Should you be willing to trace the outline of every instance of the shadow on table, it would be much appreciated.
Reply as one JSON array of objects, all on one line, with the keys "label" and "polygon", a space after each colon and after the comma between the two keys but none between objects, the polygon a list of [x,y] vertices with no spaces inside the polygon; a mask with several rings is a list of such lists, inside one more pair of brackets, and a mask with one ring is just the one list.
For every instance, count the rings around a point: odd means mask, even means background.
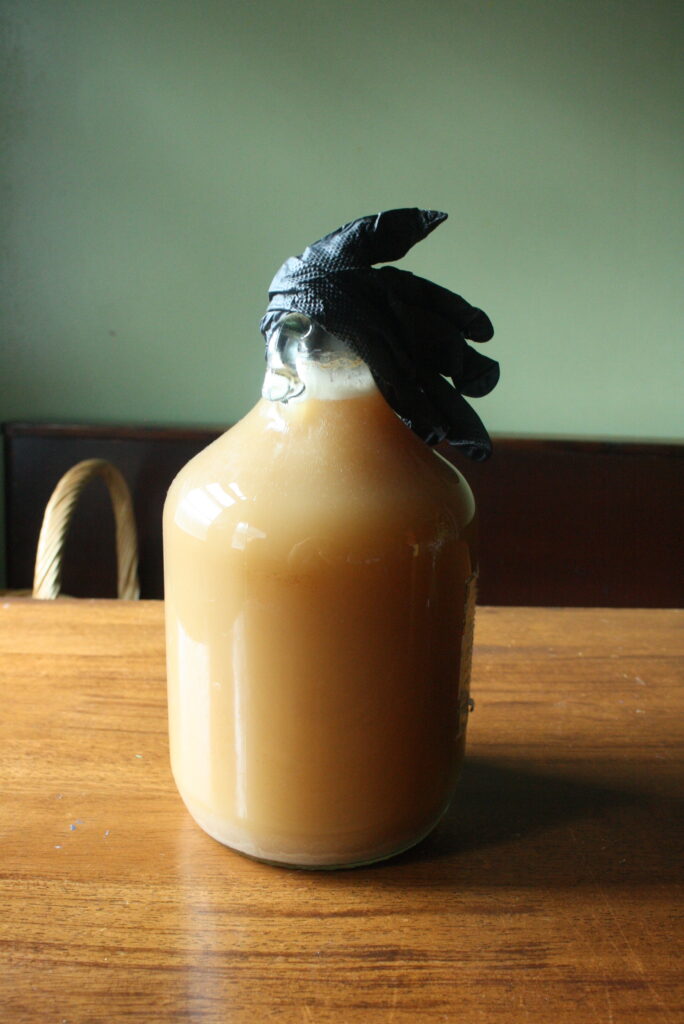
[{"label": "shadow on table", "polygon": [[573,779],[567,770],[542,770],[534,766],[473,757],[467,760],[454,803],[436,829],[422,844],[393,860],[367,869],[385,883],[410,879],[415,885],[448,883],[451,888],[500,885],[525,887],[588,884],[645,884],[682,878],[682,805],[675,795],[663,796],[648,793],[648,785],[630,790],[596,780]]}]

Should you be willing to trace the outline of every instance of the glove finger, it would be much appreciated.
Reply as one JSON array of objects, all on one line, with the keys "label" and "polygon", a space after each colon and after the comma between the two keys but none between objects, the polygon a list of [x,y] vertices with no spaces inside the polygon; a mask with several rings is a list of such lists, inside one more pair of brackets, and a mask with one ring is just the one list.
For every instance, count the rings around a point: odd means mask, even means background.
[{"label": "glove finger", "polygon": [[481,397],[493,389],[499,378],[498,363],[474,350],[466,343],[463,333],[454,329],[454,325],[428,309],[408,305],[391,293],[389,299],[391,308],[397,321],[397,334],[401,337],[402,348],[410,354],[411,361],[420,368],[419,372],[431,371],[451,378],[457,390],[472,397]]},{"label": "glove finger", "polygon": [[379,380],[377,382],[379,389],[389,404],[406,425],[410,429],[429,445],[437,444],[445,438],[447,433],[447,425],[440,422],[439,412],[420,388],[415,385],[410,386],[400,380],[396,388],[388,386],[386,382]]},{"label": "glove finger", "polygon": [[463,297],[429,281],[393,267],[383,267],[375,272],[384,278],[384,286],[388,291],[400,295],[404,301],[424,309],[431,309],[464,334],[466,338],[479,342],[489,341],[495,332],[490,320],[484,311],[471,305]]},{"label": "glove finger", "polygon": [[465,343],[460,353],[460,359],[459,375],[450,374],[454,381],[454,385],[461,394],[471,397],[481,397],[491,392],[498,382],[500,374],[499,363],[476,351]]},{"label": "glove finger", "polygon": [[385,211],[376,215],[366,216],[345,224],[308,247],[300,257],[303,262],[313,263],[329,272],[370,266],[378,262],[395,261],[406,255],[410,248],[425,237],[447,218],[443,212],[412,208]]},{"label": "glove finger", "polygon": [[405,303],[401,298],[394,293],[387,295],[388,306],[395,320],[394,329],[390,333],[399,339],[399,345],[409,356],[411,363],[435,372],[451,376],[451,368],[458,359],[458,350],[466,343],[459,331],[455,337],[453,325],[447,323],[434,311]]},{"label": "glove finger", "polygon": [[488,458],[492,450],[491,440],[481,420],[473,408],[466,402],[464,398],[440,376],[420,381],[428,398],[440,412],[440,420],[447,422],[446,440],[452,445],[463,449],[468,457],[477,461],[482,461]]}]

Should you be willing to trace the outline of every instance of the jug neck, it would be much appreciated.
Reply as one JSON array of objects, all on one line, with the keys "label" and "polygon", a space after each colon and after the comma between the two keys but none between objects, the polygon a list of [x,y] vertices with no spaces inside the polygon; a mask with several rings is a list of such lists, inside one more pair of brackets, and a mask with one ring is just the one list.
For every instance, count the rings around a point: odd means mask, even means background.
[{"label": "jug neck", "polygon": [[376,385],[367,365],[348,344],[329,332],[305,315],[297,313],[288,313],[281,318],[267,339],[266,348],[267,367],[262,390],[262,397],[271,401],[285,403],[310,399],[336,400],[360,396],[375,389]]}]

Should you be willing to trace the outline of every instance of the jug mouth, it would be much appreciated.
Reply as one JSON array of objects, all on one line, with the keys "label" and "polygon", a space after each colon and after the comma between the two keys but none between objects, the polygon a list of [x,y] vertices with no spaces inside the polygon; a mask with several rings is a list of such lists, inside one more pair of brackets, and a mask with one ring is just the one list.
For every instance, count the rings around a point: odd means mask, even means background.
[{"label": "jug mouth", "polygon": [[346,342],[329,332],[309,317],[297,312],[290,312],[281,317],[268,337],[266,344],[266,357],[267,367],[262,390],[262,398],[285,404],[302,396],[327,398],[348,397],[350,392],[356,393],[374,385],[370,371],[367,366]]}]

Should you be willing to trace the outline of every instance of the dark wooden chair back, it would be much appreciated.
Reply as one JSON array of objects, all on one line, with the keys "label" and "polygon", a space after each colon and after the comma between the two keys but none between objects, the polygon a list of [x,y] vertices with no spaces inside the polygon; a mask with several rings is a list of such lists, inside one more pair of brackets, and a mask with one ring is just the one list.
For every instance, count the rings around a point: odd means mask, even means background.
[{"label": "dark wooden chair back", "polygon": [[[684,502],[684,445],[677,444],[497,438],[491,461],[475,465],[447,450],[439,449],[466,475],[476,495],[480,516],[481,550],[480,602],[496,605],[679,607],[683,604],[682,509]],[[14,589],[30,587],[42,514],[55,483],[70,466],[85,458],[105,458],[121,470],[132,492],[139,538],[141,597],[163,597],[161,512],[166,491],[175,474],[190,458],[220,434],[221,430],[24,424],[12,423],[4,425],[6,488],[7,587]],[[112,513],[104,485],[94,484],[85,491],[77,507],[64,554],[63,592],[77,596],[114,596],[116,592]]]}]

